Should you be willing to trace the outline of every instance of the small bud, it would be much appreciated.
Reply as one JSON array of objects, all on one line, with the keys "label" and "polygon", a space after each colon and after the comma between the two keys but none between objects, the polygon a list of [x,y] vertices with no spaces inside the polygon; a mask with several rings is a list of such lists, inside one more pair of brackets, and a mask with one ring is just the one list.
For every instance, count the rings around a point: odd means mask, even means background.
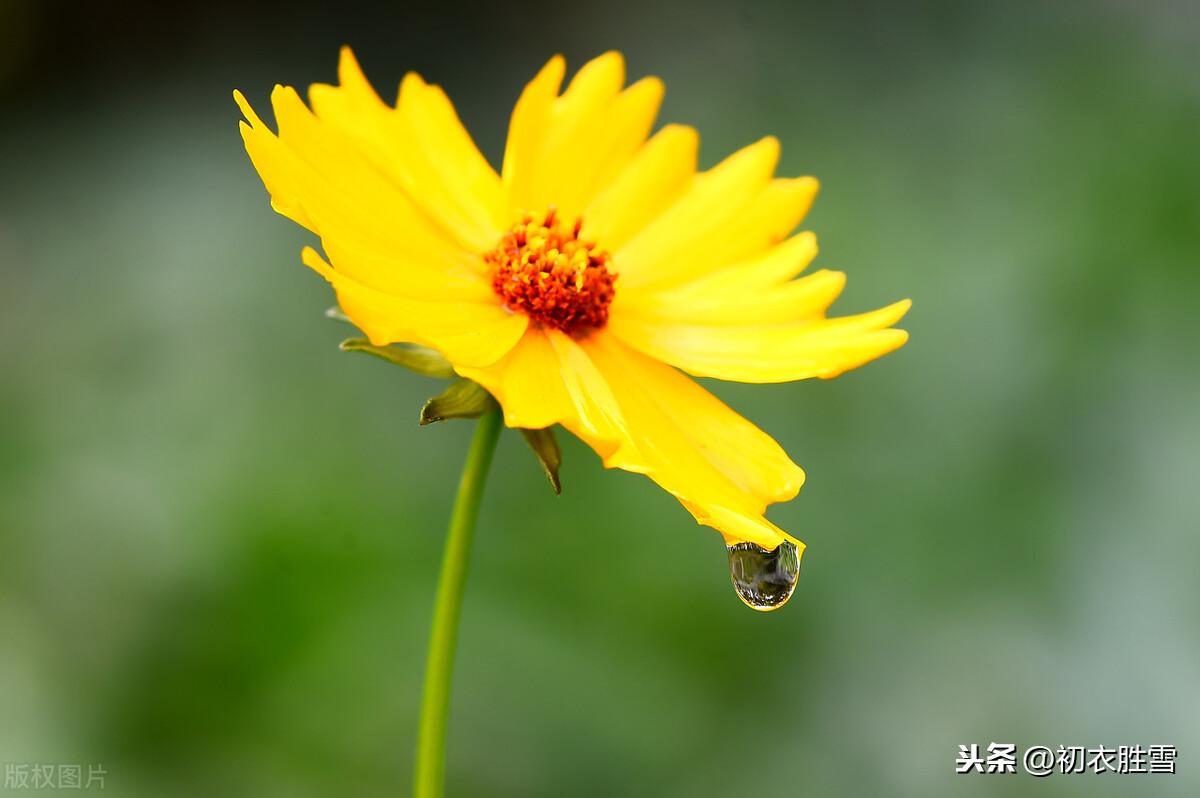
[{"label": "small bud", "polygon": [[421,409],[419,423],[423,425],[455,418],[478,418],[496,407],[496,402],[482,386],[470,380],[459,379],[440,394],[428,400]]},{"label": "small bud", "polygon": [[351,338],[340,343],[340,350],[350,352],[362,352],[373,355],[426,376],[445,379],[451,379],[457,376],[452,366],[440,353],[430,348],[412,344],[396,344],[382,347],[371,344],[368,340],[360,338]]},{"label": "small bud", "polygon": [[559,470],[561,463],[561,451],[558,445],[552,428],[548,427],[543,429],[519,429],[525,440],[541,464],[556,494],[561,494],[561,485],[559,475]]}]

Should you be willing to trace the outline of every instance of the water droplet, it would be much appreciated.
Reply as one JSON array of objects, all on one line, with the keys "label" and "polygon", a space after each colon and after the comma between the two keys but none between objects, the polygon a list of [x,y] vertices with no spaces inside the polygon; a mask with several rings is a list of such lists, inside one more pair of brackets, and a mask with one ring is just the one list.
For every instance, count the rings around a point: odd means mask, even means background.
[{"label": "water droplet", "polygon": [[771,611],[781,607],[791,598],[796,586],[800,565],[800,557],[797,547],[789,541],[785,541],[774,550],[768,550],[750,542],[743,542],[728,547],[728,555],[731,578],[737,595],[748,606],[758,611]]}]

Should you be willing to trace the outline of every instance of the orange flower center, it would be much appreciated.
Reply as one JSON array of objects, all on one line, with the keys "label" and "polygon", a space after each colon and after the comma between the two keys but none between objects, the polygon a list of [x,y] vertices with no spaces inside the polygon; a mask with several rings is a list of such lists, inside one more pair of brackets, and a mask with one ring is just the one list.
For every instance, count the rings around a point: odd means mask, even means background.
[{"label": "orange flower center", "polygon": [[614,295],[613,283],[617,275],[609,270],[609,255],[598,249],[595,244],[579,238],[581,220],[568,229],[557,221],[552,207],[543,217],[527,214],[503,236],[497,247],[484,255],[485,261],[494,268],[492,286],[509,310],[526,314],[534,321],[560,330],[569,334],[602,327],[607,323],[609,306]]}]

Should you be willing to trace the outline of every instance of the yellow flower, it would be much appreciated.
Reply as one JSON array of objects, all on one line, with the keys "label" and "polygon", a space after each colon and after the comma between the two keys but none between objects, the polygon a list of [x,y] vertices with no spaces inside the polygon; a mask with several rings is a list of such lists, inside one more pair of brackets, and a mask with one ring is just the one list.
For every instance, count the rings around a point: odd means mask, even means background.
[{"label": "yellow flower", "polygon": [[375,344],[418,343],[441,351],[459,374],[483,385],[501,404],[507,426],[537,429],[560,424],[594,448],[606,466],[644,474],[673,495],[702,523],[718,529],[729,543],[750,542],[771,550],[792,537],[763,517],[767,505],[795,497],[805,476],[776,442],[686,375],[758,383],[833,377],[902,346],[908,334],[891,327],[910,307],[907,300],[861,315],[827,319],[825,312],[844,287],[845,275],[825,269],[796,279],[817,254],[816,238],[806,231],[789,238],[818,192],[815,178],[774,178],[780,144],[765,137],[704,172],[697,172],[698,134],[690,127],[669,124],[650,136],[664,88],[656,77],[625,86],[623,58],[614,51],[586,63],[560,95],[565,61],[553,57],[524,90],[513,112],[499,175],[477,150],[443,91],[411,73],[404,78],[395,107],[384,103],[369,85],[349,49],[342,49],[338,86],[313,85],[308,108],[291,87],[276,87],[271,98],[279,133],[272,133],[238,92],[244,142],[277,211],[318,235],[325,255],[305,247],[301,260],[332,283],[342,310]]}]

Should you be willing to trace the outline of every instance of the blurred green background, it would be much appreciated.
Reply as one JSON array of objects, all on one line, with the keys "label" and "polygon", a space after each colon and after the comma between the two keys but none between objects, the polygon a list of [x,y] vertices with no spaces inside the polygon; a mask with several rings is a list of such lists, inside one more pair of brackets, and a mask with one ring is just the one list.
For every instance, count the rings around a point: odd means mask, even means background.
[{"label": "blurred green background", "polygon": [[[545,58],[561,50],[573,65],[610,47],[626,52],[631,76],[660,74],[669,86],[662,119],[699,127],[704,165],[768,132],[783,139],[782,173],[820,176],[824,191],[806,225],[821,237],[819,265],[850,273],[842,314],[913,296],[907,348],[837,381],[714,389],[780,440],[810,475],[802,496],[771,516],[810,544],[796,597],[783,612],[759,616],[733,597],[720,539],[644,478],[604,471],[586,447],[566,442],[565,493],[556,499],[517,435],[505,434],[485,500],[465,605],[449,743],[449,796],[1192,796],[1200,793],[1200,373],[1195,346],[1200,338],[1200,11],[1193,2],[811,3],[378,4],[84,3],[0,0],[0,763],[102,763],[108,794],[127,796],[394,796],[408,793],[424,651],[443,531],[471,425],[416,426],[417,407],[439,384],[335,347],[347,329],[321,318],[332,294],[297,258],[309,235],[272,212],[238,138],[234,86],[262,109],[272,84],[333,80],[338,46],[349,42],[385,96],[409,68],[446,87],[484,151],[497,161],[512,100]],[[957,745],[997,741],[1026,745],[1177,744],[1178,775],[954,776]]]}]

